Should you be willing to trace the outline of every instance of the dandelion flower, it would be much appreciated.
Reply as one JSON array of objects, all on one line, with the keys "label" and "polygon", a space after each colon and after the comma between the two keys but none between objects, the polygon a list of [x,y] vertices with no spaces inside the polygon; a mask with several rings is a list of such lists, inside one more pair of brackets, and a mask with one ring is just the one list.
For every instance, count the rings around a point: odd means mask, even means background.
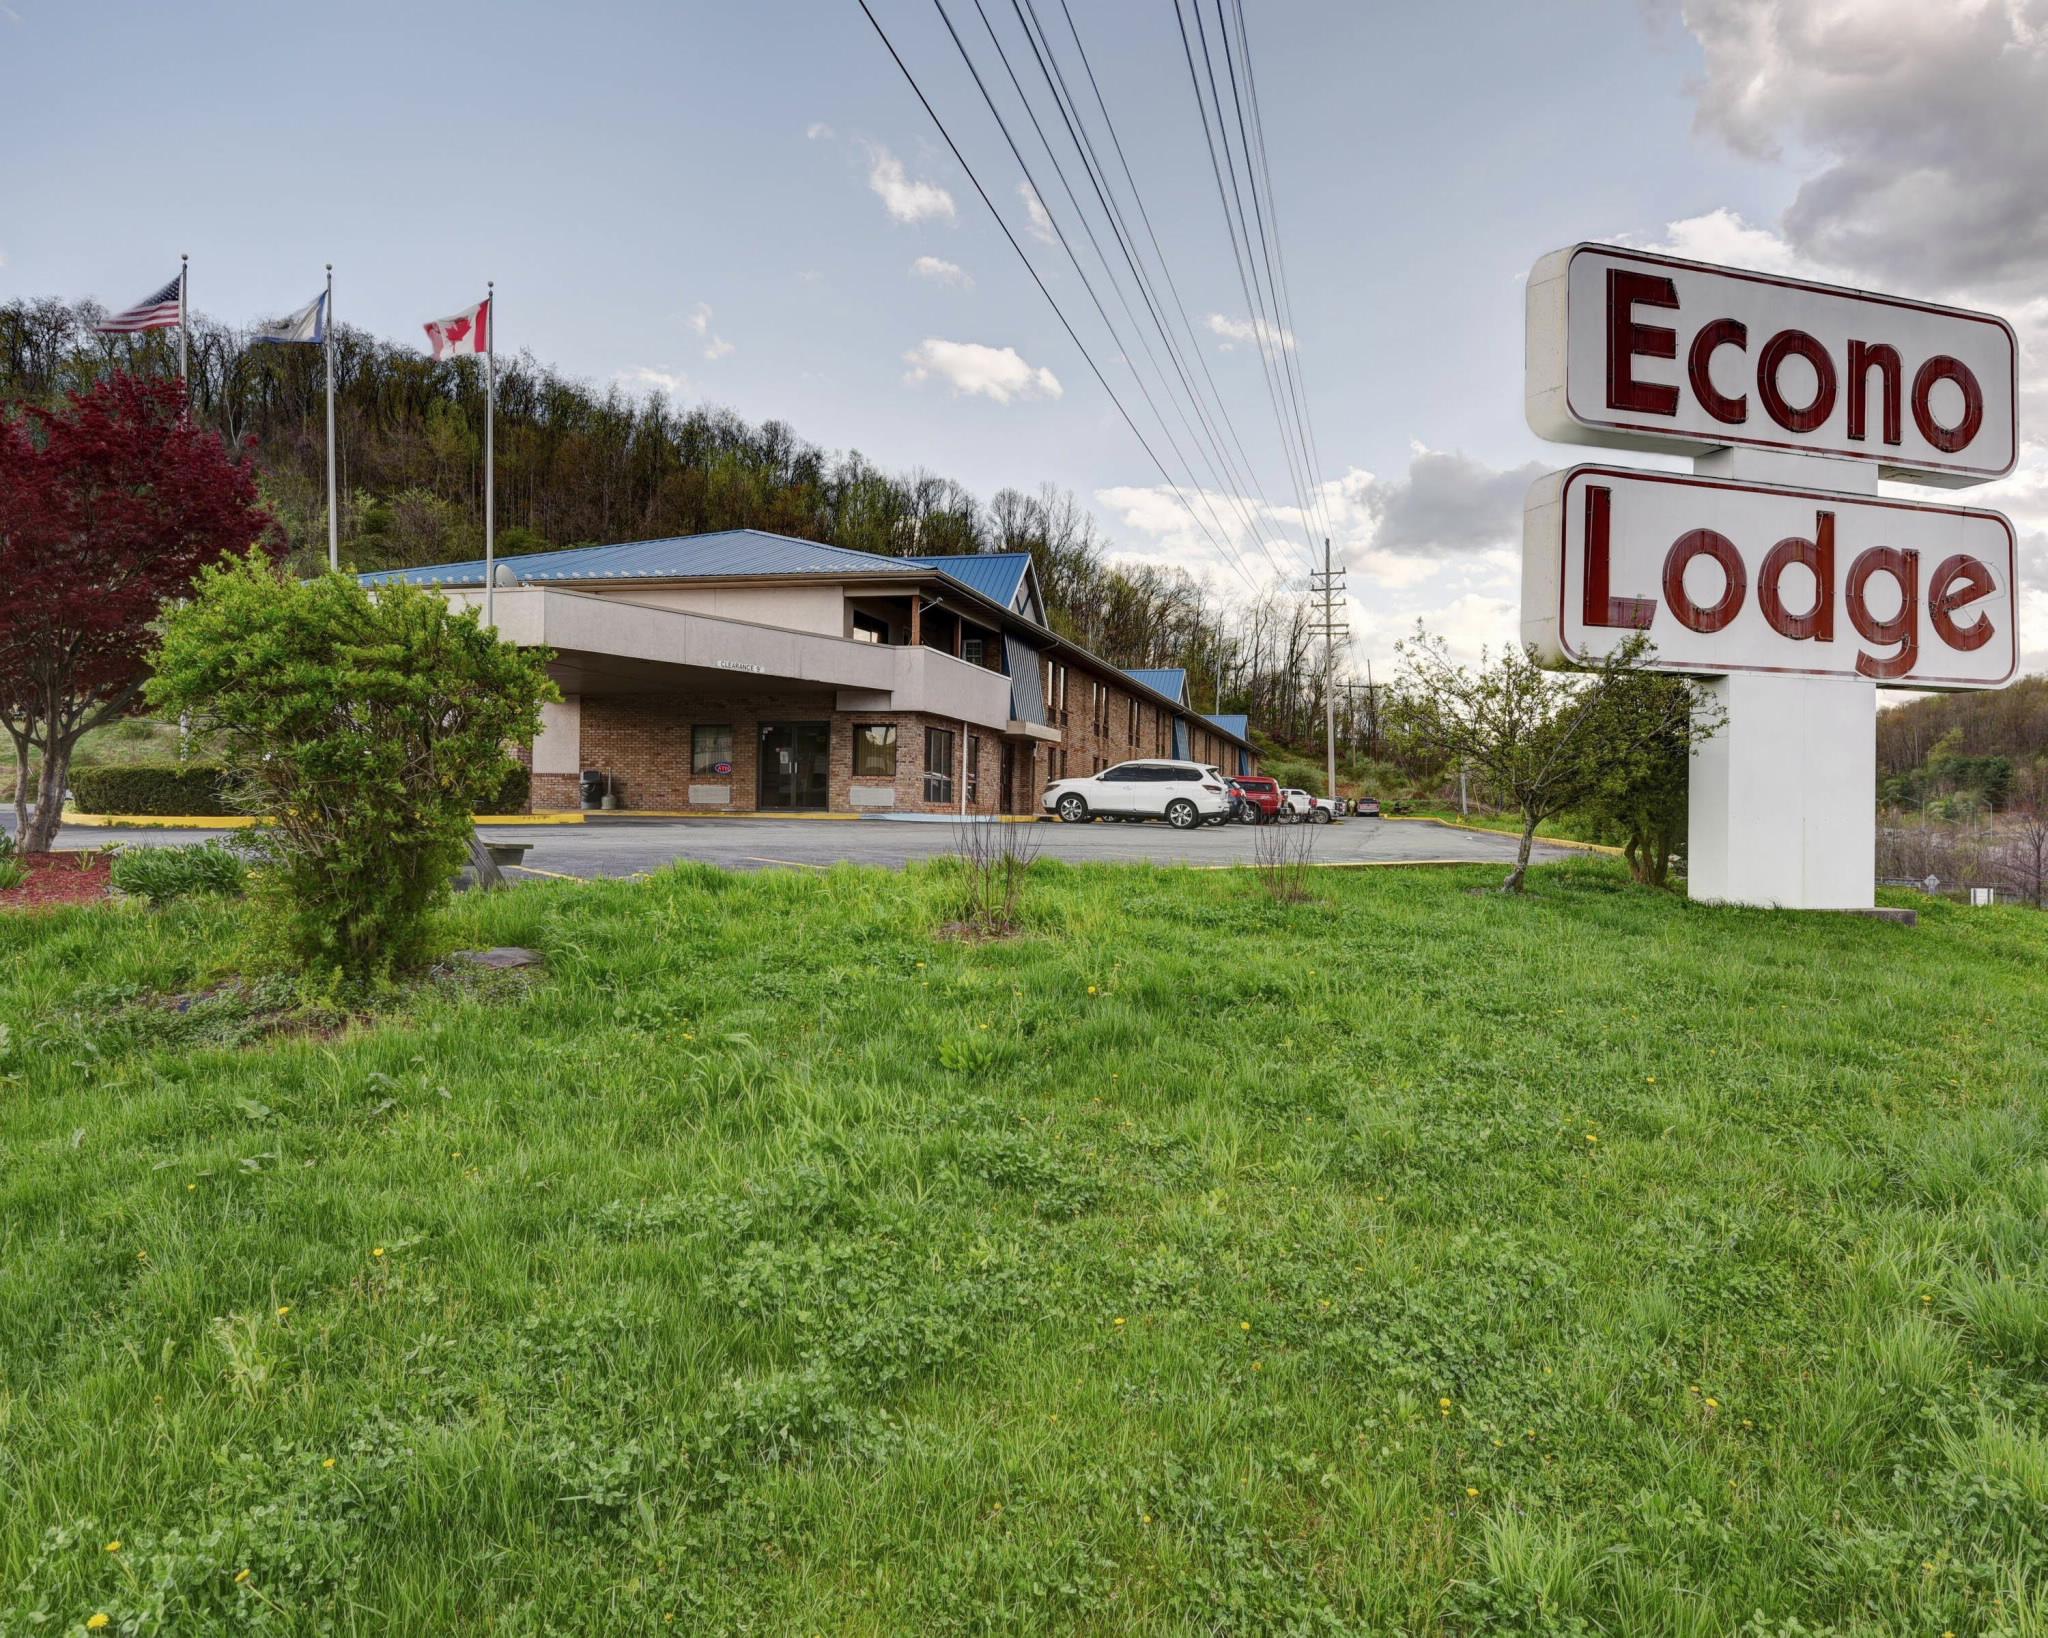
[{"label": "dandelion flower", "polygon": [[1452,1407],[1452,1400],[1448,1397],[1440,1397],[1439,1402],[1440,1409],[1447,1411]]},{"label": "dandelion flower", "polygon": [[1716,1409],[1720,1408],[1720,1401],[1711,1395],[1706,1397],[1704,1402],[1709,1409]]},{"label": "dandelion flower", "polygon": [[1117,1316],[1114,1320],[1114,1325],[1118,1327],[1123,1327],[1126,1323],[1126,1318],[1123,1316]]},{"label": "dandelion flower", "polygon": [[1094,985],[1089,985],[1087,991],[1090,996],[1096,996],[1099,992],[1098,987]]},{"label": "dandelion flower", "polygon": [[110,1624],[111,1618],[106,1611],[98,1611],[88,1618],[85,1625],[88,1630],[101,1630]]},{"label": "dandelion flower", "polygon": [[276,1310],[277,1317],[282,1318],[287,1317],[291,1311],[290,1305],[279,1305]]},{"label": "dandelion flower", "polygon": [[1585,1135],[1585,1139],[1588,1144],[1597,1144],[1598,1140],[1597,1134],[1589,1131]]},{"label": "dandelion flower", "polygon": [[1476,1499],[1480,1493],[1477,1487],[1467,1486],[1466,1493],[1469,1498]]},{"label": "dandelion flower", "polygon": [[120,1551],[123,1544],[118,1538],[107,1543],[104,1550],[108,1553],[116,1553]]},{"label": "dandelion flower", "polygon": [[1250,1321],[1241,1321],[1241,1331],[1246,1332],[1250,1332],[1251,1326]]},{"label": "dandelion flower", "polygon": [[253,1572],[247,1568],[245,1568],[238,1572],[234,1579],[237,1585],[248,1582]]},{"label": "dandelion flower", "polygon": [[371,1256],[376,1259],[385,1258],[386,1252],[385,1247],[379,1246],[372,1248]]}]

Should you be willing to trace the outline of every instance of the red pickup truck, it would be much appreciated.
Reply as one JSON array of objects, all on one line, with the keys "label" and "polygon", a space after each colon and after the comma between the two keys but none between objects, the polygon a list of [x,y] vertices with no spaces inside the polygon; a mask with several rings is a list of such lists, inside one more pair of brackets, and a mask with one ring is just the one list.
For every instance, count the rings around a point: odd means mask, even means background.
[{"label": "red pickup truck", "polygon": [[1276,780],[1260,776],[1242,776],[1231,779],[1230,784],[1235,800],[1233,817],[1240,822],[1259,824],[1272,821],[1280,815],[1283,807],[1283,798]]}]

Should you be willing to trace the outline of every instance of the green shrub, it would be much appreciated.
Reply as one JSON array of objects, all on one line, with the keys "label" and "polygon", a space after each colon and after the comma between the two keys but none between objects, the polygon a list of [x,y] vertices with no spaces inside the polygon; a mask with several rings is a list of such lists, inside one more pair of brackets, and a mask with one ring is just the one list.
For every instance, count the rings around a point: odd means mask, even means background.
[{"label": "green shrub", "polygon": [[74,802],[79,811],[93,814],[132,816],[224,816],[232,811],[226,802],[227,771],[210,764],[134,764],[91,767],[73,766],[69,781]]},{"label": "green shrub", "polygon": [[525,813],[530,799],[531,781],[530,769],[514,761],[508,768],[494,795],[476,810],[481,814],[501,816]]},{"label": "green shrub", "polygon": [[135,848],[118,854],[111,873],[112,885],[120,892],[145,897],[158,906],[180,898],[204,894],[239,897],[245,890],[247,865],[242,853],[215,840],[197,845]]},{"label": "green shrub", "polygon": [[26,866],[11,857],[0,857],[0,891],[6,891],[21,885],[27,878]]},{"label": "green shrub", "polygon": [[546,674],[547,654],[522,650],[482,627],[475,610],[456,613],[438,593],[398,584],[370,588],[338,572],[296,582],[254,553],[203,572],[192,597],[169,612],[147,693],[153,707],[188,714],[224,748],[229,765],[246,772],[249,805],[268,822],[260,837],[259,897],[282,956],[320,977],[375,982],[427,958],[427,917],[468,855],[474,812],[502,790],[509,742],[530,743],[538,732],[541,702],[560,697]]}]

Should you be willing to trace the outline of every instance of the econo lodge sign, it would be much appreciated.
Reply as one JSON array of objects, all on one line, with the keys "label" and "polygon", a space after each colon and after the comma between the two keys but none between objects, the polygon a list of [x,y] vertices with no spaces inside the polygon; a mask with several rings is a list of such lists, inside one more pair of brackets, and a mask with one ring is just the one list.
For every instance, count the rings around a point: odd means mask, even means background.
[{"label": "econo lodge sign", "polygon": [[1875,496],[1873,474],[1956,488],[2010,472],[2017,449],[2014,334],[1995,316],[1675,260],[1623,248],[1581,244],[1544,257],[1530,274],[1525,397],[1531,427],[1546,438],[1701,454],[1731,447],[1820,459],[1747,461],[1790,486],[1588,465],[1539,479],[1525,504],[1523,639],[1551,663],[1594,662],[1639,631],[1649,638],[1655,668],[1700,676],[1750,672],[1859,679],[1894,688],[1989,688],[2008,682],[2017,669],[2015,533],[2000,514]]},{"label": "econo lodge sign", "polygon": [[1527,292],[1526,409],[1531,428],[1548,440],[1681,452],[1732,445],[1876,463],[1885,477],[1961,487],[2008,474],[2016,462],[2015,338],[2009,325],[1992,315],[1700,264],[1619,247],[1581,244],[1545,256],[1531,272]]},{"label": "econo lodge sign", "polygon": [[2003,685],[2017,669],[2015,532],[2001,514],[1820,490],[1781,488],[1624,468],[1581,466],[1538,480],[1525,509],[1523,635],[1541,658],[1557,664],[1594,661],[1638,631],[1649,637],[1656,669],[1692,674],[1771,672],[1864,679],[1895,688],[1983,688]]}]

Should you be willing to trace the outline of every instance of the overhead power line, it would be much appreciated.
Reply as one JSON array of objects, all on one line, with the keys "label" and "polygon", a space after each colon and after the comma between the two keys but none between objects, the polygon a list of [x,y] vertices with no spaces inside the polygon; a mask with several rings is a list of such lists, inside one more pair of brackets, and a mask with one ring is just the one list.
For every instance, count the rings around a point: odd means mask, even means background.
[{"label": "overhead power line", "polygon": [[[1196,67],[1193,45],[1178,0],[1173,0],[1175,16],[1228,236],[1284,458],[1302,521],[1305,542],[1313,565],[1314,549],[1310,536],[1318,516],[1310,502],[1304,461],[1298,457],[1298,440],[1283,409],[1274,354],[1279,339],[1258,294],[1257,268],[1252,263],[1248,221],[1245,217],[1213,62],[1198,0],[1190,0],[1208,79],[1208,94],[1203,90],[1203,70]],[[1211,130],[1211,101],[1215,104],[1215,130]],[[1218,158],[1217,139],[1223,140],[1223,158]]]},{"label": "overhead power line", "polygon": [[[1267,515],[1275,512],[1229,412],[1227,399],[1217,386],[1200,339],[1195,332],[1170,263],[1161,244],[1067,1],[1060,0],[1061,11],[1110,143],[1180,321],[1180,327],[1207,389],[1206,396],[1189,381],[1188,390],[1216,444],[1221,462],[1241,497],[1247,486]],[[1087,133],[1087,122],[1059,67],[1058,56],[1038,15],[1035,0],[1023,0],[1023,7],[1042,42],[1045,62],[1072,112],[1105,205],[1121,232],[1157,319],[1164,306],[1143,270],[1143,257],[1115,199],[1115,188]],[[1287,575],[1272,554],[1266,529],[1251,519],[1251,531],[1277,574]],[[1181,349],[1160,318],[1160,328],[1177,360]],[[1228,434],[1229,446],[1215,433],[1218,425]],[[1209,400],[1213,400],[1213,417],[1209,412]]]},{"label": "overhead power line", "polygon": [[[1098,364],[991,198],[946,125],[865,0],[856,0],[867,20],[979,196],[1095,378],[1188,517],[1228,555],[1200,517],[1108,381]],[[1232,559],[1242,577],[1244,569]]]},{"label": "overhead power line", "polygon": [[[942,0],[933,1],[983,98],[1025,176],[1026,181],[1089,296],[1173,452],[1185,470],[1190,486],[1201,499],[1222,539],[1218,546],[1237,560],[1240,574],[1245,573],[1241,558],[1227,542],[1231,531],[1221,518],[1168,425],[1127,346],[1103,304],[1032,171],[951,20]],[[999,60],[1025,110],[1027,116],[1114,294],[1118,299],[1155,374],[1159,377],[1163,395],[1172,402],[1190,439],[1204,455],[1219,490],[1228,501],[1231,492],[1204,448],[1159,363],[1084,209],[991,22],[981,0],[972,0]]]},{"label": "overhead power line", "polygon": [[1296,337],[1297,345],[1289,349],[1307,441],[1310,468],[1316,483],[1316,492],[1324,514],[1324,526],[1329,527],[1327,493],[1322,476],[1319,451],[1299,343],[1300,332],[1296,324],[1277,207],[1254,74],[1243,0],[1233,0],[1247,93],[1251,107],[1251,123],[1260,174],[1264,182],[1265,216],[1272,222],[1272,249],[1278,270],[1283,326]]}]

